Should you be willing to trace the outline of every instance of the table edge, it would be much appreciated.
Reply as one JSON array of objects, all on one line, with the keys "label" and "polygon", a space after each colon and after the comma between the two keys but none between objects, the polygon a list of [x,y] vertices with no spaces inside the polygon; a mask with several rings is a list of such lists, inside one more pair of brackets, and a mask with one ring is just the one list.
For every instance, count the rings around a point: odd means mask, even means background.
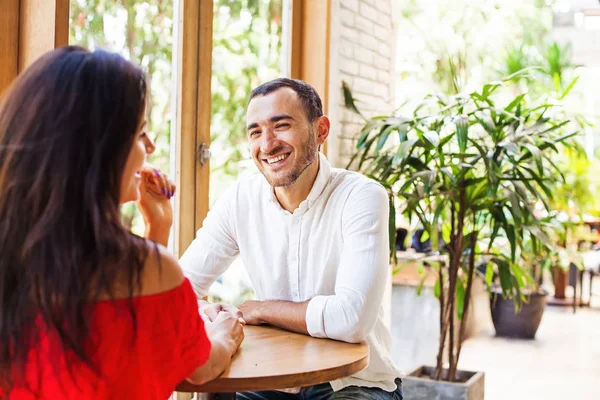
[{"label": "table edge", "polygon": [[[201,385],[195,385],[185,381],[181,383],[177,386],[176,391],[183,392],[223,393],[253,391],[273,390],[317,385],[351,376],[361,371],[367,367],[369,363],[369,350],[363,357],[351,363],[340,366],[335,366],[310,372],[295,374],[280,375],[276,377],[230,378],[219,378]],[[303,379],[308,375],[314,374],[319,374],[319,379]],[[277,382],[276,388],[273,384],[275,378]]]}]

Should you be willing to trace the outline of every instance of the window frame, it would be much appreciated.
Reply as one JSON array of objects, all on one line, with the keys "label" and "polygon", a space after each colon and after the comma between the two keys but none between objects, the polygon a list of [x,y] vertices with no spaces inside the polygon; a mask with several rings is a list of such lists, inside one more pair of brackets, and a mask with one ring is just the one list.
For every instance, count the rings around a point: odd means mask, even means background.
[{"label": "window frame", "polygon": [[[209,210],[210,160],[201,165],[199,157],[202,143],[208,149],[210,142],[213,0],[173,0],[178,2],[175,12],[175,26],[176,48],[174,52],[174,82],[176,86],[175,113],[173,120],[172,152],[175,156],[173,163],[178,194],[175,198],[175,211],[172,247],[176,256],[180,256],[193,240]],[[32,62],[47,51],[68,44],[70,0],[3,0],[7,4],[0,15],[0,93]],[[328,109],[329,87],[329,65],[331,1],[289,0],[291,12],[291,44],[289,64],[291,77],[303,80],[313,85],[322,97],[325,114]]]}]

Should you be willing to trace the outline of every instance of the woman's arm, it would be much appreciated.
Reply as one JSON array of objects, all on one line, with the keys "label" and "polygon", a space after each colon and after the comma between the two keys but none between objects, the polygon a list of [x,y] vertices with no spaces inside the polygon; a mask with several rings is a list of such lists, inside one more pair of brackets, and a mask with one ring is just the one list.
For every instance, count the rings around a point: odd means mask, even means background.
[{"label": "woman's arm", "polygon": [[[196,297],[190,285],[184,302],[172,305],[174,313],[172,322],[179,325],[177,330],[180,342],[177,347],[182,353],[178,355],[185,361],[187,368],[183,373],[187,374],[191,368],[198,366],[190,376],[181,376],[181,380],[185,379],[194,384],[200,384],[215,379],[227,368],[244,337],[243,326],[243,320],[229,312],[220,312],[213,322],[204,321],[199,314]],[[159,246],[159,258],[148,257],[142,284],[142,294],[162,293],[180,286],[185,279],[176,259],[163,246]]]},{"label": "woman's arm", "polygon": [[238,317],[228,312],[220,312],[217,317],[213,322],[206,322],[206,328],[208,336],[211,342],[211,349],[208,361],[203,365],[195,370],[186,380],[193,384],[199,385],[217,378],[229,365],[233,356],[242,342],[244,337],[243,327],[242,323]]}]

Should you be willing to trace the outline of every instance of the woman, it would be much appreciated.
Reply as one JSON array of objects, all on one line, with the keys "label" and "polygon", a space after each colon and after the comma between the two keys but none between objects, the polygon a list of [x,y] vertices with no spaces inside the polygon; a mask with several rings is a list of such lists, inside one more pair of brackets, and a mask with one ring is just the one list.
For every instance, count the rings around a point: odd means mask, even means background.
[{"label": "woman", "polygon": [[170,199],[175,188],[159,172],[142,168],[146,158],[155,148],[144,129],[144,116],[147,91],[142,71],[118,55],[102,51],[91,53],[79,47],[66,47],[46,54],[17,79],[0,106],[0,379],[1,397],[11,399],[166,399],[178,383],[186,379],[196,384],[213,379],[224,370],[243,339],[242,321],[228,313],[221,313],[218,320],[207,326],[208,336],[198,312],[196,299],[189,282],[184,278],[176,260],[156,241],[166,243],[166,238],[153,237],[153,232],[165,232],[165,227],[147,226],[147,240],[131,234],[121,223],[119,205],[136,199],[145,219],[171,224]]}]

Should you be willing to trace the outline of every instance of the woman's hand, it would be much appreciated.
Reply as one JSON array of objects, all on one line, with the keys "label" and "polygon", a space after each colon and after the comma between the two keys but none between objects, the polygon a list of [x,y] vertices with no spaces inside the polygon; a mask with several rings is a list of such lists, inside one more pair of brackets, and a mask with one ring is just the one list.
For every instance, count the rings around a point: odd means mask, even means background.
[{"label": "woman's hand", "polygon": [[175,185],[167,176],[146,163],[140,173],[141,180],[140,187],[140,197],[136,203],[144,219],[146,233],[145,237],[161,244],[167,247],[170,229],[173,221],[173,210],[170,200],[175,192]]},{"label": "woman's hand", "polygon": [[214,322],[218,315],[222,312],[227,312],[234,315],[238,317],[243,324],[245,324],[245,321],[243,317],[243,313],[239,309],[234,306],[229,304],[217,303],[209,303],[204,300],[199,300],[199,310],[203,316],[207,317],[209,322]]},{"label": "woman's hand", "polygon": [[243,320],[238,315],[225,311],[221,311],[216,317],[213,322],[206,322],[206,329],[210,339],[213,344],[217,342],[225,348],[229,358],[233,356],[241,344],[244,338],[243,326],[244,324]]},{"label": "woman's hand", "polygon": [[219,313],[213,322],[205,322],[205,327],[209,338],[211,342],[211,350],[210,357],[206,363],[194,371],[186,380],[197,385],[201,385],[218,377],[227,367],[231,363],[231,359],[244,339],[243,324],[238,316],[225,311]]}]

